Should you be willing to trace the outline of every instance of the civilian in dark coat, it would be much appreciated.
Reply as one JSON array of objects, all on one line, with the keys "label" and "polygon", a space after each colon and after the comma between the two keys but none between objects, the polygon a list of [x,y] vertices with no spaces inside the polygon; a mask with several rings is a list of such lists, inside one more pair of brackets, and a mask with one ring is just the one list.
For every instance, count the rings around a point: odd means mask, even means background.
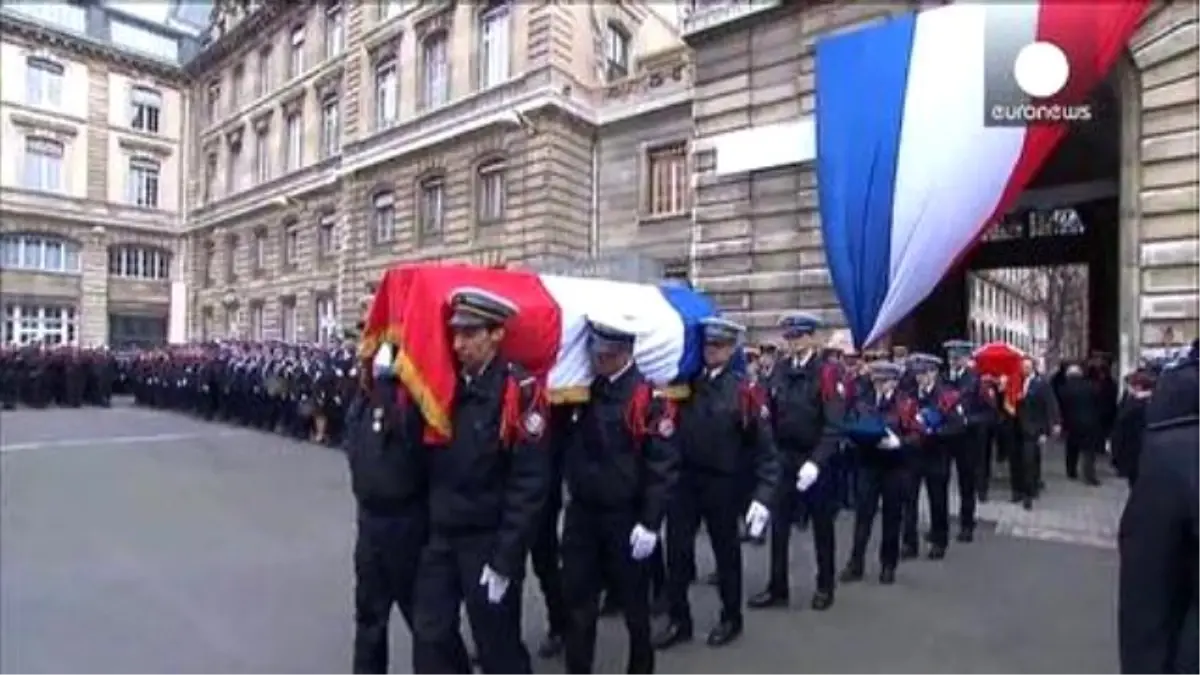
[{"label": "civilian in dark coat", "polygon": [[1145,370],[1140,369],[1131,374],[1127,379],[1127,388],[1119,404],[1117,415],[1110,437],[1112,452],[1112,463],[1118,474],[1126,479],[1132,487],[1138,476],[1138,467],[1145,428],[1145,411],[1148,400],[1153,390],[1154,378]]},{"label": "civilian in dark coat", "polygon": [[1107,436],[1107,424],[1103,417],[1102,394],[1097,380],[1086,376],[1079,364],[1070,364],[1066,370],[1066,376],[1059,393],[1063,427],[1065,434],[1065,455],[1067,477],[1074,480],[1078,477],[1079,464],[1081,459],[1084,480],[1090,485],[1098,485],[1095,468],[1096,455],[1102,454],[1104,441]]}]

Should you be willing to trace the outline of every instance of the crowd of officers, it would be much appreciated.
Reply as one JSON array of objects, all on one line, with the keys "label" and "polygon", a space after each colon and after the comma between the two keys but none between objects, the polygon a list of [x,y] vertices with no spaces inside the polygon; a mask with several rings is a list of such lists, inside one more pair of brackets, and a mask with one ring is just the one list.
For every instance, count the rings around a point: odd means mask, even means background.
[{"label": "crowd of officers", "polygon": [[120,371],[119,355],[104,348],[82,348],[71,346],[48,345],[39,343],[28,345],[0,345],[0,409],[14,410],[18,405],[35,409],[55,405],[63,407],[109,406]]},{"label": "crowd of officers", "polygon": [[[1101,363],[1070,365],[1057,377],[1044,378],[1026,358],[1019,404],[1006,405],[1008,381],[977,374],[967,341],[946,342],[945,357],[903,350],[862,354],[822,339],[822,321],[804,312],[782,317],[783,344],[752,348],[749,369],[733,367],[745,328],[720,317],[704,321],[704,371],[690,382],[691,396],[676,402],[651,385],[632,359],[638,327],[622,315],[589,318],[588,346],[595,376],[587,403],[551,406],[537,379],[499,353],[508,322],[519,310],[508,299],[477,289],[460,289],[449,297],[448,325],[459,373],[448,418],[431,422],[396,375],[394,345],[368,338],[357,348],[234,343],[180,347],[140,353],[127,366],[129,385],[139,403],[286,433],[346,449],[357,510],[354,672],[387,673],[390,613],[397,607],[411,632],[416,673],[532,673],[531,657],[522,639],[521,590],[529,558],[547,608],[547,635],[536,651],[541,658],[564,656],[569,673],[592,672],[598,618],[605,610],[623,613],[629,640],[627,672],[654,673],[655,652],[692,639],[697,626],[687,592],[696,579],[695,538],[702,525],[713,548],[721,612],[709,626],[706,643],[717,648],[736,639],[744,629],[743,609],[788,606],[792,590],[789,540],[794,530],[812,532],[817,571],[809,604],[816,611],[833,606],[837,587],[864,579],[876,519],[880,529],[876,572],[882,585],[893,584],[903,560],[946,558],[952,543],[948,482],[955,477],[960,497],[955,543],[974,541],[977,502],[987,498],[992,463],[1008,462],[1012,500],[1030,509],[1043,488],[1040,457],[1050,437],[1065,436],[1069,474],[1095,484],[1095,461],[1111,438],[1115,465],[1135,482],[1145,416],[1157,370],[1145,367],[1132,375],[1121,403]],[[770,541],[768,585],[743,603],[742,543]],[[101,353],[72,351],[67,361],[4,354],[4,392],[35,364],[67,373]],[[834,521],[845,508],[854,511],[851,549],[838,570]],[[921,537],[918,516],[923,486],[930,527]],[[469,653],[461,629],[463,609],[475,649]],[[667,617],[659,631],[652,631],[652,607]]]}]

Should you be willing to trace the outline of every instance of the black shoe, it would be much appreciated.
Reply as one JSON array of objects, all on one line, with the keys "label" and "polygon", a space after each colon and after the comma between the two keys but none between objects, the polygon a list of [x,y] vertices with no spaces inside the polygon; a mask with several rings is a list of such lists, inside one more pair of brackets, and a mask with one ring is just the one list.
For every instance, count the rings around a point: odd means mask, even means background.
[{"label": "black shoe", "polygon": [[712,629],[707,638],[707,644],[711,647],[721,647],[726,645],[733,641],[741,635],[743,630],[743,623],[739,620],[724,620]]},{"label": "black shoe", "polygon": [[818,611],[824,611],[830,608],[834,602],[834,595],[832,590],[827,591],[819,591],[815,592],[811,600],[811,609]]},{"label": "black shoe", "polygon": [[980,491],[977,498],[979,503],[984,503],[988,501],[988,496],[989,496],[987,491]]},{"label": "black shoe", "polygon": [[620,613],[621,609],[619,603],[614,595],[606,593],[603,602],[601,603],[600,616],[613,616]]},{"label": "black shoe", "polygon": [[1027,497],[1022,500],[1022,505],[1023,509],[1027,511],[1031,511],[1033,506],[1033,502],[1032,498]]},{"label": "black shoe", "polygon": [[564,648],[563,640],[561,636],[555,633],[549,633],[542,641],[536,650],[538,658],[547,659],[557,658],[562,652]]},{"label": "black shoe", "polygon": [[970,543],[974,540],[973,533],[973,528],[965,528],[960,530],[956,538],[958,542],[963,543]]},{"label": "black shoe", "polygon": [[849,562],[842,571],[839,577],[840,581],[844,583],[851,583],[861,581],[864,577],[864,567],[861,563]]},{"label": "black shoe", "polygon": [[750,608],[757,609],[788,606],[789,598],[787,594],[781,594],[768,589],[749,598],[747,603]]},{"label": "black shoe", "polygon": [[1017,504],[1022,502],[1024,498],[1018,494],[1012,494],[1010,498],[1010,503]]},{"label": "black shoe", "polygon": [[1095,478],[1090,478],[1085,480],[1085,484],[1090,487],[1097,487],[1101,484],[1099,480]]},{"label": "black shoe", "polygon": [[671,621],[658,633],[653,638],[653,646],[657,649],[663,650],[684,642],[691,641],[693,637],[692,627],[676,621]]},{"label": "black shoe", "polygon": [[702,583],[709,586],[719,586],[719,577],[717,573],[713,572],[703,578]]},{"label": "black shoe", "polygon": [[917,545],[913,544],[903,546],[900,552],[900,560],[910,560],[919,557],[919,549]]},{"label": "black shoe", "polygon": [[879,580],[882,585],[891,585],[895,583],[895,569],[891,567],[884,567],[880,573]]},{"label": "black shoe", "polygon": [[946,554],[946,548],[943,546],[933,545],[928,553],[928,559],[933,560],[943,560]]}]

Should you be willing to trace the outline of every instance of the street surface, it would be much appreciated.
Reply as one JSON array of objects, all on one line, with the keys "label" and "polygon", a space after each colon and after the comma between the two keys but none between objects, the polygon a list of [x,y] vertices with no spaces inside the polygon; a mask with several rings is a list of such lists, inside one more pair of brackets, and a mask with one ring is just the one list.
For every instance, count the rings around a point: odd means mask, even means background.
[{"label": "street surface", "polygon": [[[345,672],[350,662],[353,512],[344,460],[338,452],[269,435],[121,405],[116,408],[5,412],[0,420],[0,672]],[[813,574],[809,535],[795,538],[794,608],[746,613],[747,632],[740,641],[719,651],[705,647],[701,638],[716,619],[715,589],[694,586],[698,641],[660,655],[659,672],[707,673],[828,672],[972,673],[1005,672],[1103,673],[1116,671],[1115,588],[1117,561],[1112,542],[1125,490],[1110,474],[1104,487],[1092,490],[1063,479],[1060,452],[1045,458],[1049,493],[1030,514],[1011,504],[999,478],[980,514],[989,521],[972,545],[952,545],[946,561],[904,563],[893,588],[878,587],[873,555],[866,583],[839,589],[836,606],[824,614],[806,608]],[[624,672],[624,628],[619,619],[603,620],[597,672]],[[543,612],[533,584],[528,584],[525,625],[531,646],[541,634]],[[765,549],[747,547],[747,594],[764,587]],[[408,638],[397,617],[392,671],[408,672]],[[839,562],[845,560],[851,517],[840,518]],[[700,544],[701,572],[712,570],[707,545]],[[560,661],[537,663],[542,672],[562,672]]]}]

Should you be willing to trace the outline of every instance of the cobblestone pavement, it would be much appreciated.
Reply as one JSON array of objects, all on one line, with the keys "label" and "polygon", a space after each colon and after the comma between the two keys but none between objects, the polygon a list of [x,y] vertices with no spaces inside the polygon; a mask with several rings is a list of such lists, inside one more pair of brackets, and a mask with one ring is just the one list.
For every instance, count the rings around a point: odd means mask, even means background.
[{"label": "cobblestone pavement", "polygon": [[[126,407],[117,409],[4,413],[0,426],[0,672],[341,672],[350,661],[353,513],[344,460],[338,453],[264,434]],[[805,608],[813,574],[809,536],[795,538],[792,609],[747,613],[747,635],[726,649],[710,650],[701,641],[661,654],[660,672],[898,672],[902,673],[1115,672],[1115,553],[1102,547],[1073,545],[1057,534],[1042,542],[1019,527],[1071,533],[1101,532],[1102,517],[1087,510],[1090,499],[1104,501],[1115,486],[1092,491],[1051,478],[1050,491],[1032,515],[996,502],[982,508],[1006,537],[984,531],[971,546],[953,545],[946,561],[906,563],[895,586],[885,588],[872,581],[839,589],[835,608],[821,614]],[[602,622],[597,672],[623,672],[624,638],[620,620]],[[718,613],[713,589],[697,585],[692,592],[698,632],[703,635]],[[764,548],[746,547],[747,592],[763,588],[766,565]],[[532,643],[545,621],[534,583],[526,584],[526,635]],[[394,628],[394,672],[408,671],[408,639],[402,624]],[[839,519],[839,559],[844,561],[850,518]],[[712,569],[706,545],[699,545],[701,571]],[[559,661],[537,663],[540,672],[562,672]]]}]

